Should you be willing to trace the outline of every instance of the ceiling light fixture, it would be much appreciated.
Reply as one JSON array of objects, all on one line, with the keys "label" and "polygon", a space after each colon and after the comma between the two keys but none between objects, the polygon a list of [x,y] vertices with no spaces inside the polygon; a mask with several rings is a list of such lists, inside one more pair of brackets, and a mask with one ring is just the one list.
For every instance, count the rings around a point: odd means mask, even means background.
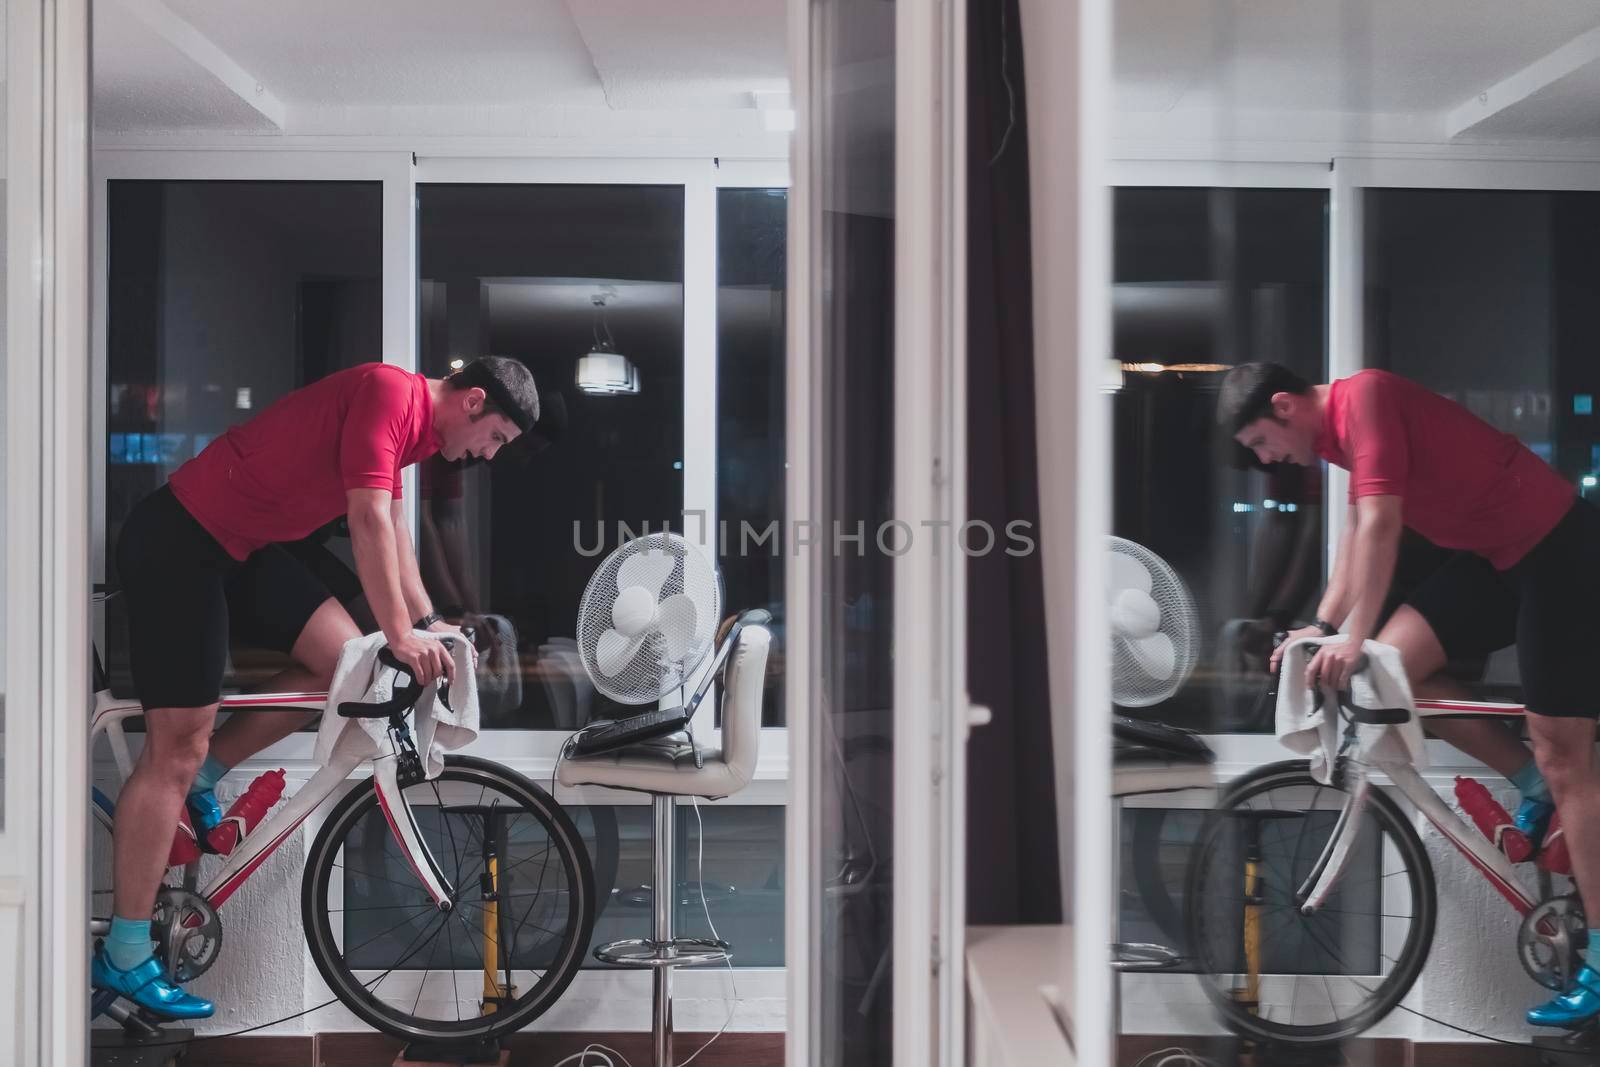
[{"label": "ceiling light fixture", "polygon": [[615,351],[615,344],[605,317],[608,296],[607,292],[599,292],[590,299],[594,309],[592,325],[593,342],[589,351],[578,360],[574,382],[583,393],[596,396],[637,395],[640,390],[640,378],[637,368],[623,355]]}]

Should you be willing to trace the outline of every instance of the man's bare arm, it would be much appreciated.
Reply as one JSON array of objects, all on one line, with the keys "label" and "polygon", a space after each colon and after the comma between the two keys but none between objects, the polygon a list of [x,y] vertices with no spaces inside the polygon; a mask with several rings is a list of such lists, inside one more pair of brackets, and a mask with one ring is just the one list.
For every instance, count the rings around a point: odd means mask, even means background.
[{"label": "man's bare arm", "polygon": [[1378,618],[1392,582],[1402,526],[1402,498],[1392,495],[1361,497],[1356,504],[1357,517],[1353,566],[1349,576],[1350,609],[1343,623],[1353,645],[1374,636]]},{"label": "man's bare arm", "polygon": [[353,489],[347,491],[347,511],[358,576],[376,620],[395,655],[409,666],[421,681],[428,682],[440,676],[453,677],[454,663],[438,642],[417,637],[414,633],[401,579],[399,553],[393,520],[391,493],[382,489]]},{"label": "man's bare arm", "polygon": [[412,619],[421,619],[433,611],[431,600],[422,579],[404,510],[402,500],[395,499],[390,502],[390,514],[398,560],[398,573],[405,604]]},{"label": "man's bare arm", "polygon": [[1348,614],[1352,602],[1350,577],[1354,564],[1356,532],[1359,524],[1358,506],[1352,503],[1347,510],[1347,516],[1333,563],[1333,570],[1326,589],[1317,609],[1317,617],[1336,626],[1342,626]]}]

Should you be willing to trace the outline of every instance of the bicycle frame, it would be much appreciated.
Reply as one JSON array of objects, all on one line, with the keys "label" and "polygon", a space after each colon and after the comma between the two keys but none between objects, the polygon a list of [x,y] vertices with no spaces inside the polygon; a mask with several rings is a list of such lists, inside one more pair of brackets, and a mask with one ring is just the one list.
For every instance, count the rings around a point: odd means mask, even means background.
[{"label": "bicycle frame", "polygon": [[[333,795],[364,760],[336,757],[317,771],[282,807],[243,839],[199,893],[213,908],[220,908],[281,844],[319,807]],[[371,759],[380,807],[403,855],[437,907],[447,911],[451,906],[453,891],[417,829],[417,825],[398,782],[398,752],[389,752]],[[128,719],[143,716],[145,709],[136,701],[117,700],[104,691],[97,693],[90,738],[91,749],[101,733],[107,736],[123,780],[132,772],[133,762],[124,727]],[[267,709],[318,712],[324,709],[327,693],[283,693],[228,696],[221,701],[221,710]]]},{"label": "bicycle frame", "polygon": [[[1324,851],[1301,889],[1302,911],[1310,914],[1326,903],[1354,849],[1361,824],[1360,815],[1372,786],[1370,771],[1380,771],[1445,838],[1450,841],[1520,915],[1527,916],[1539,903],[1526,893],[1510,860],[1461,816],[1457,815],[1410,763],[1367,763],[1355,751],[1346,760],[1350,799],[1346,802]],[[1522,705],[1447,701],[1417,701],[1417,717],[1485,717],[1506,718],[1525,714]]]}]

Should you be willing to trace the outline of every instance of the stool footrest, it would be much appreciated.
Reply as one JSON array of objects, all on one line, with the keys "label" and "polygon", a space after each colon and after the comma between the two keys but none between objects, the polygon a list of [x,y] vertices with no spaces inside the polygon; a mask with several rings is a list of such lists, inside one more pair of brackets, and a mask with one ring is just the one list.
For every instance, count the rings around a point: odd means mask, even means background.
[{"label": "stool footrest", "polygon": [[725,941],[695,938],[677,938],[670,941],[658,942],[647,939],[624,939],[596,947],[594,957],[602,962],[630,968],[667,968],[720,963],[731,959],[731,946]]}]

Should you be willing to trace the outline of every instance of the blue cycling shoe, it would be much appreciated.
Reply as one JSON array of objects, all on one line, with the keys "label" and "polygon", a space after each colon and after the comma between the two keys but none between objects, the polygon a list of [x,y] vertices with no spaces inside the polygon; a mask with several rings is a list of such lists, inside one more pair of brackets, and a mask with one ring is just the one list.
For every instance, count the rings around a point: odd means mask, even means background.
[{"label": "blue cycling shoe", "polygon": [[1540,847],[1556,809],[1554,804],[1551,800],[1523,799],[1518,808],[1513,821],[1516,828],[1524,834],[1535,849]]},{"label": "blue cycling shoe", "polygon": [[112,991],[155,1014],[164,1018],[178,1020],[207,1018],[214,1014],[214,1005],[209,1001],[186,992],[168,980],[160,963],[152,956],[140,964],[126,971],[118,969],[107,960],[103,949],[95,953],[91,968],[91,983],[95,988]]},{"label": "blue cycling shoe", "polygon": [[1530,1010],[1526,1017],[1528,1025],[1576,1029],[1596,1020],[1600,1015],[1600,974],[1586,963],[1577,974],[1571,989],[1545,1004]]},{"label": "blue cycling shoe", "polygon": [[199,841],[204,845],[208,832],[220,824],[223,818],[223,813],[212,789],[187,794],[186,802],[191,824]]}]

